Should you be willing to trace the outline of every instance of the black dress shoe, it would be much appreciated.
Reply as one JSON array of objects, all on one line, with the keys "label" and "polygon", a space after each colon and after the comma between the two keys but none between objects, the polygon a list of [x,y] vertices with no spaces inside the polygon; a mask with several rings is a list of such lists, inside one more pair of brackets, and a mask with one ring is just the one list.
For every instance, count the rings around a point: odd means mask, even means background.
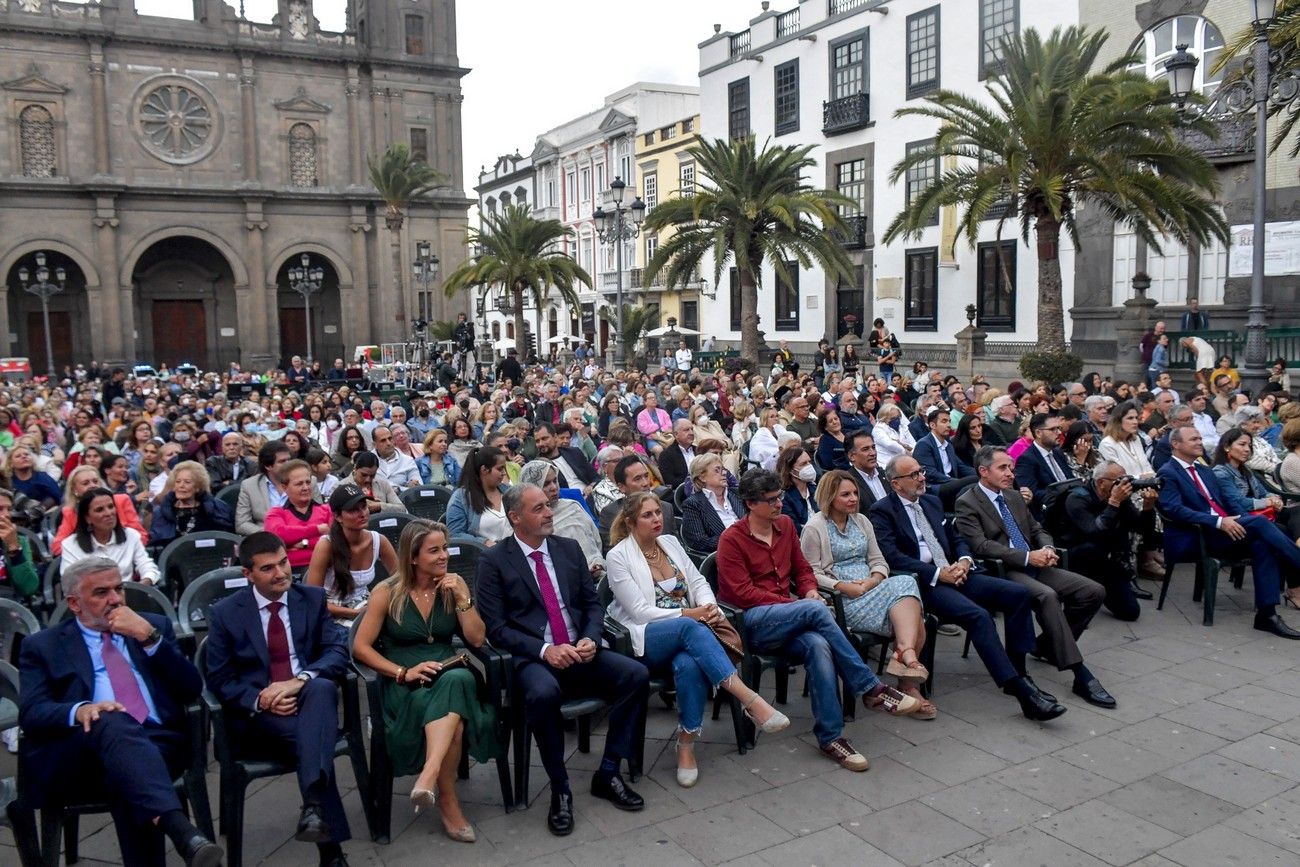
[{"label": "black dress shoe", "polygon": [[608,801],[618,809],[631,812],[643,810],[645,801],[639,795],[630,789],[618,774],[598,774],[593,777],[591,788],[591,795]]},{"label": "black dress shoe", "polygon": [[1136,599],[1143,600],[1150,600],[1154,599],[1154,595],[1152,592],[1142,588],[1138,582],[1135,581],[1131,583],[1131,589]]},{"label": "black dress shoe", "polygon": [[1105,689],[1095,677],[1085,682],[1076,679],[1072,688],[1073,693],[1091,704],[1104,708],[1113,709],[1117,707],[1117,702]]},{"label": "black dress shoe", "polygon": [[1269,615],[1263,615],[1257,614],[1254,621],[1254,629],[1270,633],[1282,638],[1294,640],[1300,640],[1300,632],[1293,629],[1286,624],[1277,613]]},{"label": "black dress shoe", "polygon": [[548,827],[551,833],[556,836],[566,836],[572,833],[574,827],[573,806],[573,797],[571,792],[553,792],[548,817]]},{"label": "black dress shoe", "polygon": [[336,855],[319,861],[321,867],[350,867],[345,855],[341,853]]},{"label": "black dress shoe", "polygon": [[1030,687],[1038,692],[1047,700],[1054,703],[1057,702],[1057,697],[1037,686],[1037,685],[1030,676],[1024,674],[1024,679]]},{"label": "black dress shoe", "polygon": [[1019,676],[1003,685],[1003,691],[1017,698],[1023,713],[1027,718],[1037,721],[1047,721],[1061,716],[1067,710],[1064,706],[1047,696],[1034,686],[1028,677]]},{"label": "black dress shoe", "polygon": [[196,834],[187,841],[178,851],[188,867],[218,867],[221,863],[224,856],[224,849],[200,834]]},{"label": "black dress shoe", "polygon": [[302,808],[300,819],[295,834],[295,840],[300,842],[317,843],[328,843],[332,841],[330,829],[324,818],[320,808],[313,805],[307,805]]}]

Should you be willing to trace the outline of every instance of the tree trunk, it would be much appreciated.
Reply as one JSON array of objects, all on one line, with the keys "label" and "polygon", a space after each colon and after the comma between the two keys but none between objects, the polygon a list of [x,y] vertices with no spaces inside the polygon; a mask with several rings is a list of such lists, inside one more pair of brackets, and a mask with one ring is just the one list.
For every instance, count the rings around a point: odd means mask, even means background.
[{"label": "tree trunk", "polygon": [[518,357],[521,364],[526,364],[528,351],[526,335],[524,312],[524,293],[522,284],[515,282],[512,294],[512,299],[514,311],[515,338]]},{"label": "tree trunk", "polygon": [[762,343],[758,329],[759,319],[757,308],[757,283],[749,270],[740,270],[741,319],[741,357],[748,359],[758,368],[762,368]]},{"label": "tree trunk", "polygon": [[1060,222],[1048,217],[1038,217],[1035,227],[1037,240],[1038,268],[1038,298],[1037,313],[1038,329],[1037,342],[1041,351],[1064,353],[1066,351],[1063,312],[1063,291],[1059,255]]},{"label": "tree trunk", "polygon": [[[401,243],[401,231],[403,220],[399,217],[395,219],[390,218],[386,221],[390,232],[391,263],[396,301],[396,310],[395,321],[402,324],[397,328],[397,336],[400,341],[404,336],[404,326],[406,322],[406,304],[404,270],[402,266]],[[391,321],[379,330],[380,336],[391,325]]]}]

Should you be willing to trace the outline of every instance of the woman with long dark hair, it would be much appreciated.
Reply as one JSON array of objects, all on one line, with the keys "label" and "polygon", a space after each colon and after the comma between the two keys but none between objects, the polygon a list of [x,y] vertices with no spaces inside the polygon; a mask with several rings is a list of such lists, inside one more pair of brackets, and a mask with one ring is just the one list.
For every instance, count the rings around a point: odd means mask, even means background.
[{"label": "woman with long dark hair", "polygon": [[503,506],[503,494],[509,488],[506,484],[506,455],[492,446],[483,446],[470,454],[463,469],[459,486],[453,493],[447,508],[447,525],[453,535],[470,535],[489,547],[511,535],[512,531]]},{"label": "woman with long dark hair", "polygon": [[92,555],[106,556],[117,564],[121,578],[125,581],[136,581],[147,585],[157,583],[161,577],[157,566],[146,551],[140,534],[133,528],[123,526],[119,519],[113,493],[105,487],[94,487],[82,495],[77,502],[77,527],[75,532],[63,541],[61,552],[62,564],[64,569]]},{"label": "woman with long dark hair", "polygon": [[958,424],[957,429],[952,441],[957,457],[969,466],[975,466],[975,455],[984,444],[984,420],[982,412],[976,410],[964,414]]},{"label": "woman with long dark hair", "polygon": [[357,452],[366,450],[365,438],[359,427],[351,424],[342,428],[335,438],[336,447],[331,459],[334,470],[334,474],[340,478],[350,475],[352,471],[352,458]]},{"label": "woman with long dark hair", "polygon": [[377,566],[381,562],[388,575],[397,573],[397,554],[389,540],[379,532],[368,530],[369,512],[366,493],[356,485],[339,485],[330,496],[329,505],[333,516],[328,535],[316,544],[307,568],[306,583],[325,588],[328,612],[339,622],[348,625],[362,613],[375,583]]}]

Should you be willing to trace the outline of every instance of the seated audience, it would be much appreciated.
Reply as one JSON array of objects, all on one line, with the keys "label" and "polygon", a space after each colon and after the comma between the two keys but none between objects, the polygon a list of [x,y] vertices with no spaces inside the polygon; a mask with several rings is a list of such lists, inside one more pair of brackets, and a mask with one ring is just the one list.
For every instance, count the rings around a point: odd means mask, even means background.
[{"label": "seated audience", "polygon": [[834,408],[824,406],[817,412],[817,428],[820,435],[815,453],[817,464],[824,470],[847,468],[846,445],[846,437],[839,414]]},{"label": "seated audience", "polygon": [[[63,542],[78,528],[78,512],[77,505],[83,494],[92,489],[105,487],[104,481],[96,469],[86,466],[74,469],[67,479],[64,492],[60,524],[51,543],[51,552],[57,556],[61,554]],[[118,514],[119,523],[124,527],[134,529],[139,535],[142,542],[147,544],[149,537],[129,496],[125,494],[114,494],[113,498]]]},{"label": "seated audience", "polygon": [[574,500],[560,497],[559,472],[550,461],[539,459],[526,463],[522,470],[519,483],[534,485],[543,490],[553,514],[553,531],[566,538],[577,541],[581,547],[585,559],[597,579],[604,573],[605,563],[599,531],[592,517],[585,507]]},{"label": "seated audience", "polygon": [[921,465],[927,476],[927,489],[938,495],[945,506],[945,510],[950,510],[958,495],[977,481],[974,467],[964,464],[957,458],[954,446],[949,439],[951,429],[949,411],[940,405],[927,410],[926,423],[928,433],[917,441],[911,454]]},{"label": "seated audience", "polygon": [[271,508],[266,515],[265,529],[280,538],[286,547],[291,568],[302,571],[310,563],[316,543],[329,534],[333,516],[329,506],[315,500],[312,473],[305,461],[294,459],[279,468],[279,477],[287,495],[284,505]]},{"label": "seated audience", "polygon": [[208,457],[203,465],[210,478],[210,491],[215,494],[232,484],[238,485],[256,473],[256,466],[253,461],[243,456],[243,438],[238,431],[228,431],[221,439],[221,454]]},{"label": "seated audience", "polygon": [[503,505],[503,495],[509,487],[505,482],[506,455],[489,445],[471,452],[463,469],[460,485],[453,493],[447,506],[446,523],[453,536],[469,536],[490,547],[510,535],[510,527]]},{"label": "seated audience", "polygon": [[158,568],[146,550],[140,533],[132,527],[123,526],[120,521],[114,495],[107,488],[97,487],[87,491],[77,500],[76,529],[62,544],[61,569],[96,555],[111,559],[117,566],[123,581],[137,581],[146,585],[158,584],[161,579]]},{"label": "seated audience", "polygon": [[213,496],[209,489],[210,476],[203,466],[194,461],[182,461],[171,470],[163,495],[155,506],[150,527],[152,541],[156,545],[164,545],[181,536],[196,532],[215,531],[232,532],[234,528],[234,514],[229,505]]},{"label": "seated audience", "polygon": [[353,484],[340,484],[329,497],[329,507],[332,517],[327,536],[319,540],[313,550],[305,578],[307,584],[324,588],[329,614],[345,627],[362,614],[372,590],[378,579],[377,568],[381,563],[387,576],[396,575],[398,560],[390,541],[379,532],[368,529],[369,515],[367,495],[360,487]]},{"label": "seated audience", "polygon": [[790,517],[794,523],[797,533],[801,533],[811,514],[815,514],[819,508],[814,489],[816,478],[816,470],[809,456],[801,445],[795,444],[785,447],[778,458],[775,472],[780,480],[784,492],[783,513]]},{"label": "seated audience", "polygon": [[691,474],[695,492],[682,502],[682,540],[689,550],[705,554],[716,551],[719,539],[725,530],[745,515],[745,508],[737,493],[732,491],[727,484],[726,471],[719,456],[711,454],[697,456],[691,463]]},{"label": "seated audience", "polygon": [[235,532],[244,537],[263,529],[267,514],[271,508],[283,506],[288,497],[280,480],[280,468],[291,459],[291,449],[281,441],[273,440],[258,448],[258,474],[247,479],[240,484],[235,513]]},{"label": "seated audience", "polygon": [[370,513],[389,512],[404,512],[408,511],[390,482],[380,476],[380,459],[372,452],[362,450],[354,454],[352,460],[352,474],[340,480],[340,484],[352,484],[360,488],[367,496],[367,508]]}]

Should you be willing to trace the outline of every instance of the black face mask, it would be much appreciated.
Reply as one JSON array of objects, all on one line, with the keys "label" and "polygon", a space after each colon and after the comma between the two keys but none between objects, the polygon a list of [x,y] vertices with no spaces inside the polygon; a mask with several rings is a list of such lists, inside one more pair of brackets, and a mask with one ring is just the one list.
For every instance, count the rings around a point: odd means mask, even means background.
[{"label": "black face mask", "polygon": [[419,415],[422,417],[427,417],[431,412],[426,408],[419,410]]}]

